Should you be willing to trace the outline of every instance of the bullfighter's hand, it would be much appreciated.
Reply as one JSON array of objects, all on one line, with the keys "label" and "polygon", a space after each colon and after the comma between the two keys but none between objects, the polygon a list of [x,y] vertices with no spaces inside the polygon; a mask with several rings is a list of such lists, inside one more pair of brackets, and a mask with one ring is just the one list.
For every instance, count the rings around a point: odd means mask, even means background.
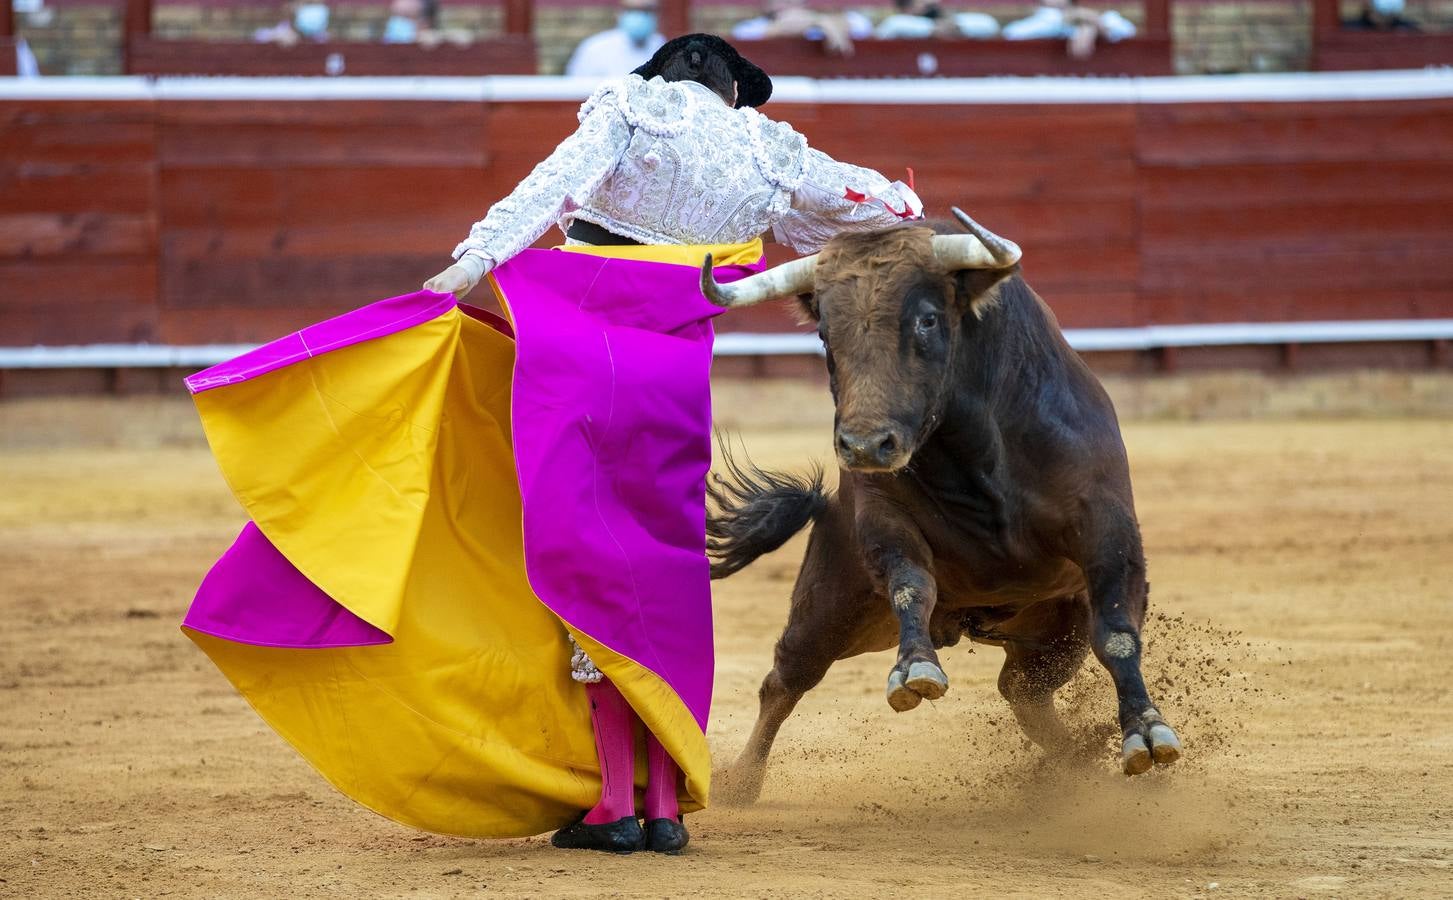
[{"label": "bullfighter's hand", "polygon": [[458,265],[451,265],[443,271],[434,276],[423,284],[423,289],[440,293],[453,293],[457,298],[461,298],[474,288],[479,279],[473,277],[471,272]]}]

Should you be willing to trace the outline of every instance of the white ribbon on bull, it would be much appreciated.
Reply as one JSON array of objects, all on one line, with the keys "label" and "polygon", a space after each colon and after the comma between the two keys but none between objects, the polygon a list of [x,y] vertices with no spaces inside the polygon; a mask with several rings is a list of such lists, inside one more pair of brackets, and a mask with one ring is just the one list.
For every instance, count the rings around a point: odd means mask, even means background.
[{"label": "white ribbon on bull", "polygon": [[[733,283],[719,284],[714,278],[712,256],[707,254],[701,272],[701,289],[704,296],[714,304],[728,308],[748,306],[768,300],[807,292],[813,286],[818,254],[797,259]],[[965,269],[1004,269],[1017,265],[1023,253],[1018,245],[985,229],[957,207],[952,207],[953,214],[969,233],[957,235],[936,235],[933,239],[935,257],[950,271]]]}]

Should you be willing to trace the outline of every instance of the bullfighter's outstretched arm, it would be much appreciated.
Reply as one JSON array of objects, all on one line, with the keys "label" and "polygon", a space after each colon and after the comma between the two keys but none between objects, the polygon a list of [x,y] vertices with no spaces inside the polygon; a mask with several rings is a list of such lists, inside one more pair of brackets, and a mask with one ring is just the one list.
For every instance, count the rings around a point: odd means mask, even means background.
[{"label": "bullfighter's outstretched arm", "polygon": [[818,252],[833,236],[846,231],[869,231],[887,227],[905,220],[922,218],[924,205],[912,188],[900,181],[891,182],[876,170],[838,161],[817,149],[806,149],[801,182],[792,193],[790,211],[774,225],[774,233],[779,241],[804,254]]},{"label": "bullfighter's outstretched arm", "polygon": [[576,132],[566,139],[507,196],[494,204],[452,253],[460,267],[465,268],[476,283],[487,272],[535,242],[565,212],[582,204],[602,181],[614,171],[629,143],[630,129],[626,120],[614,104],[598,104],[585,116]]}]

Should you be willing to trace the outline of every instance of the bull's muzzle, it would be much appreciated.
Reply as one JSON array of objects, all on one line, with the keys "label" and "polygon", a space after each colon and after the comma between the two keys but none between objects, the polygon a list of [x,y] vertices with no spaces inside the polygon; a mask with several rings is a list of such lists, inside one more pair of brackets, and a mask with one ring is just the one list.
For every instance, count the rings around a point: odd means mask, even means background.
[{"label": "bull's muzzle", "polygon": [[844,468],[857,471],[874,471],[881,472],[894,471],[907,463],[911,453],[906,437],[893,427],[868,431],[855,431],[839,427],[836,437],[836,450],[839,461]]}]

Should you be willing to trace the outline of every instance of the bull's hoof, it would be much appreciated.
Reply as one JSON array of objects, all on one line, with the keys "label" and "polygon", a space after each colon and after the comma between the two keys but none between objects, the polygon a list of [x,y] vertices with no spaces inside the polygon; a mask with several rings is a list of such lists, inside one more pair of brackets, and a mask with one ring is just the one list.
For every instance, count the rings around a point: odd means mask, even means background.
[{"label": "bull's hoof", "polygon": [[897,712],[908,711],[918,706],[923,699],[935,700],[941,698],[948,689],[948,678],[935,663],[920,661],[911,664],[906,674],[900,669],[896,668],[890,672],[886,693],[889,705]]},{"label": "bull's hoof", "polygon": [[1178,737],[1170,726],[1160,723],[1150,727],[1149,734],[1152,755],[1156,764],[1163,765],[1169,765],[1178,760],[1181,754],[1181,745]]},{"label": "bull's hoof", "polygon": [[907,687],[904,673],[896,669],[890,672],[886,694],[889,705],[897,712],[903,712],[913,709],[921,702],[922,698]]},{"label": "bull's hoof", "polygon": [[1165,723],[1158,712],[1152,708],[1143,713],[1137,722],[1127,728],[1122,745],[1122,768],[1126,775],[1138,775],[1149,771],[1154,765],[1169,766],[1180,758],[1182,748],[1179,738],[1171,727]]},{"label": "bull's hoof", "polygon": [[1153,764],[1153,759],[1144,737],[1137,732],[1124,738],[1122,746],[1122,765],[1124,773],[1131,776],[1142,774],[1150,769]]},{"label": "bull's hoof", "polygon": [[943,697],[948,688],[948,680],[945,674],[937,665],[927,662],[915,662],[909,667],[906,686],[924,699],[935,700]]}]

